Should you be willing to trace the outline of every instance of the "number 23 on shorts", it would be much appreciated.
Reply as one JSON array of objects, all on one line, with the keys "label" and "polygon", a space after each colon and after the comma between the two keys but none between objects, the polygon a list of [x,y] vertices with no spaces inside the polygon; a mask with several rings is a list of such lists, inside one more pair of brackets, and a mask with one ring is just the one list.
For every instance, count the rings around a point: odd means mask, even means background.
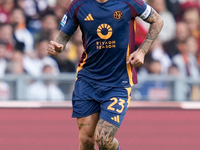
[{"label": "number 23 on shorts", "polygon": [[[125,100],[121,99],[118,100],[116,97],[114,97],[109,100],[113,101],[107,108],[108,110],[117,111],[118,113],[122,113],[122,110],[123,112],[125,105],[124,107]],[[117,104],[117,102],[119,106],[120,104],[121,108],[119,109],[117,109],[113,107],[113,106]]]}]

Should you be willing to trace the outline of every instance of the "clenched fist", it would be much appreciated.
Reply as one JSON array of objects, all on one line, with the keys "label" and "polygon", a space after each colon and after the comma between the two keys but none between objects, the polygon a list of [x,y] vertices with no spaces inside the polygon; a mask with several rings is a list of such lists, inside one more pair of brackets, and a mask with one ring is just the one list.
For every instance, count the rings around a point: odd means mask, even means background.
[{"label": "clenched fist", "polygon": [[132,66],[137,67],[138,67],[144,64],[144,61],[145,53],[140,50],[138,50],[130,54],[129,59],[128,58],[127,65],[129,62]]}]

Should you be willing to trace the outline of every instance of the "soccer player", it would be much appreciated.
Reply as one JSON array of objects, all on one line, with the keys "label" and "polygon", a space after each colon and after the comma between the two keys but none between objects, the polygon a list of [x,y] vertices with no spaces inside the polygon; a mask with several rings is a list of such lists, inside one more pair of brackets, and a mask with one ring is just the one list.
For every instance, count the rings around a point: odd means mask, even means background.
[{"label": "soccer player", "polygon": [[[67,10],[60,24],[60,31],[53,41],[50,42],[47,50],[49,54],[56,55],[64,50],[66,44],[79,25],[82,32],[83,45],[85,50],[79,62],[77,70],[77,79],[75,83],[75,87],[72,98],[73,110],[72,117],[77,118],[77,122],[79,129],[79,150],[94,150],[95,141],[96,142],[100,150],[120,150],[119,142],[114,137],[121,124],[130,103],[131,86],[137,83],[137,77],[135,68],[143,64],[145,55],[152,44],[160,32],[163,25],[163,19],[156,13],[154,9],[141,0],[74,0]],[[138,16],[151,25],[145,40],[137,50],[134,49],[134,19]]]}]

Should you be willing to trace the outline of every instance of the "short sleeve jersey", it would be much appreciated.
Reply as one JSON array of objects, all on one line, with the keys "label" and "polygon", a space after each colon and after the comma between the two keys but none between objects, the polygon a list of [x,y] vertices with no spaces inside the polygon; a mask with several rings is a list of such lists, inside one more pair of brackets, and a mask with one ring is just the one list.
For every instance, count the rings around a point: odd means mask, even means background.
[{"label": "short sleeve jersey", "polygon": [[60,24],[60,30],[68,35],[72,35],[79,25],[82,32],[83,45],[85,50],[79,62],[77,70],[77,77],[85,79],[86,81],[93,82],[97,83],[101,85],[105,85],[115,87],[129,87],[137,83],[137,76],[135,68],[130,65],[126,63],[130,54],[135,50],[135,44],[134,21],[135,17],[139,16],[143,19],[147,19],[151,12],[151,7],[141,0],[109,0],[104,3],[100,3],[95,0],[74,0],[69,7],[64,15],[62,20]]}]

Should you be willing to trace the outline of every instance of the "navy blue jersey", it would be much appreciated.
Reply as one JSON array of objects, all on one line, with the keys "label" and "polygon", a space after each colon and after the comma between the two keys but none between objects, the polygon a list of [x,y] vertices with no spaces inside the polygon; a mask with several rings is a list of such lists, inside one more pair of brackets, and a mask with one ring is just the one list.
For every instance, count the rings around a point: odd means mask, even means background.
[{"label": "navy blue jersey", "polygon": [[135,44],[134,25],[134,21],[135,17],[139,16],[143,19],[147,19],[151,12],[151,7],[149,6],[141,0],[109,0],[104,3],[100,3],[95,0],[74,0],[69,7],[64,16],[61,22],[60,26],[60,30],[68,35],[72,35],[79,25],[82,32],[83,45],[85,50],[79,62],[79,65],[77,69],[77,78],[83,78],[87,81],[109,86],[116,87],[122,86],[123,87],[129,87],[137,83],[137,76],[135,68],[130,65],[126,63],[128,59],[130,53],[134,51]]}]

